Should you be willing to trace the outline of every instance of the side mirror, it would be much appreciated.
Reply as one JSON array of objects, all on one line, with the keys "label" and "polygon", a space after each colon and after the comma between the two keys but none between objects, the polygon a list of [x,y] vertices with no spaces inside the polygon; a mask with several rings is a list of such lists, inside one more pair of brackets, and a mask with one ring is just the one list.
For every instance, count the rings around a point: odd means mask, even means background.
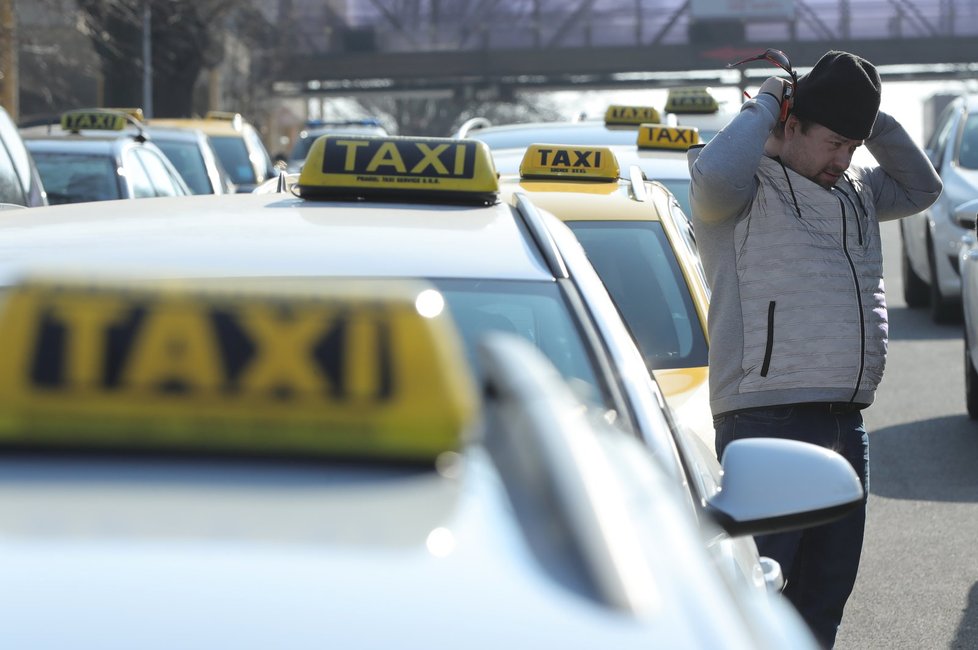
[{"label": "side mirror", "polygon": [[954,210],[954,218],[957,223],[966,229],[973,230],[976,228],[976,218],[978,218],[978,199],[973,199],[957,206]]},{"label": "side mirror", "polygon": [[798,441],[769,438],[736,440],[728,445],[722,459],[723,477],[721,491],[706,504],[706,509],[731,536],[764,534],[808,527],[832,521],[841,517],[861,503],[864,493],[859,479],[851,465],[838,453],[818,446]]}]

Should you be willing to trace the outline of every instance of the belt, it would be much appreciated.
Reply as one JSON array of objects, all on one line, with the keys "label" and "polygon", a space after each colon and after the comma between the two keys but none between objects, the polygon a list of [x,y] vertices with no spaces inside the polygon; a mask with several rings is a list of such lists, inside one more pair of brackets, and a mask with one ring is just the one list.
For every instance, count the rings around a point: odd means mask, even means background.
[{"label": "belt", "polygon": [[857,412],[867,408],[867,404],[851,402],[811,402],[796,404],[793,406],[827,412],[831,414],[847,414]]}]

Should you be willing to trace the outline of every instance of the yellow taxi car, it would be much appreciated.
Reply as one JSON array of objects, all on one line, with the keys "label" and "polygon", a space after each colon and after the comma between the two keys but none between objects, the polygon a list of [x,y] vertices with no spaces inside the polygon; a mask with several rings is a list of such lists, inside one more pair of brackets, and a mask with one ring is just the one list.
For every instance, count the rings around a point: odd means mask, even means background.
[{"label": "yellow taxi car", "polygon": [[22,130],[23,141],[35,162],[51,204],[56,204],[168,196],[183,196],[191,193],[182,176],[162,150],[144,133],[143,124],[124,111],[106,109],[88,109],[65,112],[59,124],[30,127]]},{"label": "yellow taxi car", "polygon": [[147,121],[149,125],[181,128],[198,129],[204,133],[210,141],[224,169],[229,175],[238,192],[245,193],[250,192],[258,185],[275,176],[276,172],[267,150],[254,126],[245,120],[241,114],[219,111],[210,111],[202,118],[154,118]]},{"label": "yellow taxi car", "polygon": [[613,144],[603,140],[573,142],[557,137],[541,137],[520,147],[493,150],[494,161],[500,174],[518,174],[528,146],[533,143],[545,142],[556,145],[578,145],[609,146],[618,160],[622,176],[627,179],[635,168],[640,170],[646,178],[655,180],[666,186],[675,196],[687,217],[691,216],[689,201],[690,176],[686,152],[690,146],[702,143],[699,129],[695,127],[671,125],[659,122],[656,130],[654,138],[650,136],[652,123],[640,123],[629,127],[627,132],[630,136],[630,140]]},{"label": "yellow taxi car", "polygon": [[[558,217],[573,231],[603,281],[677,418],[691,427],[707,450],[714,450],[714,435],[708,389],[708,337],[706,325],[710,294],[688,219],[671,192],[658,182],[646,180],[640,172],[634,172],[629,180],[623,180],[613,149],[600,147],[535,144],[526,149],[519,175],[504,176],[501,182],[504,196],[522,192],[536,205]],[[641,131],[647,142],[685,142],[695,137],[695,130],[644,124]]]},{"label": "yellow taxi car", "polygon": [[[483,547],[459,548],[458,560],[445,574],[409,560],[417,559],[421,547],[414,545],[399,559],[368,552],[372,547],[420,525],[427,535],[436,528],[452,530],[408,508],[404,499],[435,508],[437,493],[416,493],[384,476],[323,473],[322,480],[363,489],[363,504],[381,506],[376,518],[394,526],[354,535],[356,544],[316,552],[317,570],[304,556],[290,566],[314,583],[296,589],[297,612],[314,612],[319,622],[332,601],[343,625],[323,625],[345,641],[391,633],[402,642],[422,585],[420,600],[471,633],[471,611],[505,633],[520,628],[491,622],[525,612],[548,639],[561,625],[540,627],[542,620],[516,589],[495,590],[493,576],[509,575],[504,564],[529,561],[536,581],[540,563],[555,569],[564,587],[539,600],[563,619],[566,605],[591,589],[578,577],[589,571],[574,559],[579,549],[559,519],[555,492],[539,483],[528,495],[517,494],[497,472],[525,473],[531,483],[542,476],[539,462],[555,462],[569,495],[580,494],[578,468],[590,465],[588,452],[535,444],[526,427],[560,428],[523,380],[538,374],[532,358],[542,354],[553,368],[547,374],[571,385],[576,405],[570,410],[603,431],[613,426],[646,460],[631,459],[631,452],[608,452],[619,460],[606,469],[652,460],[665,480],[659,484],[637,482],[601,503],[678,499],[696,541],[676,541],[655,514],[626,516],[664,546],[648,551],[679,569],[706,554],[706,571],[713,577],[702,583],[695,574],[679,585],[668,573],[638,582],[654,585],[666,616],[626,627],[652,626],[662,647],[812,647],[778,594],[767,593],[775,580],[758,556],[751,535],[833,519],[861,500],[862,490],[848,462],[813,446],[780,441],[737,441],[723,458],[723,474],[710,475],[690,462],[689,433],[677,423],[616,308],[572,231],[520,192],[503,198],[489,150],[482,142],[436,138],[325,136],[315,142],[293,193],[199,196],[121,204],[41,208],[0,221],[0,286],[12,287],[25,271],[90,269],[119,278],[216,285],[238,294],[251,284],[278,293],[334,279],[351,282],[421,281],[431,285],[417,309],[452,315],[481,400],[506,400],[498,413],[488,414],[470,454],[485,459],[498,453],[501,460],[488,470],[483,464],[463,465],[459,497],[480,525],[464,539],[482,540],[501,556],[487,556]],[[178,396],[202,381],[219,402],[234,394],[242,379],[287,401],[300,381],[331,396],[351,394],[368,405],[413,377],[396,371],[385,350],[392,339],[382,321],[358,320],[343,329],[322,313],[307,324],[288,306],[263,308],[242,320],[218,310],[210,318],[174,313],[164,320],[147,319],[144,312],[101,303],[97,315],[77,316],[79,335],[66,335],[62,310],[45,306],[40,319],[52,325],[44,340],[57,351],[79,339],[95,343],[74,350],[55,376],[67,368],[113,382],[132,374]],[[284,490],[275,507],[290,505],[297,521],[314,521],[343,536],[359,526],[352,518],[360,510],[335,494],[335,512],[345,517],[310,517],[319,504]],[[499,358],[482,352],[487,335],[515,335],[520,348],[508,357],[505,385],[492,378],[500,376]],[[621,539],[599,514],[600,521],[572,515],[605,559],[604,541]],[[261,624],[254,599],[293,588],[290,580],[247,589],[249,623]],[[364,630],[364,617],[377,613],[364,605],[372,597],[406,617]],[[512,438],[491,439],[486,432],[494,430],[496,417],[513,422]],[[144,354],[127,357],[141,323],[150,342]],[[225,584],[220,578],[208,581],[202,597],[220,603]],[[278,548],[263,578],[283,580]],[[371,360],[367,364],[341,355],[342,345],[353,345]],[[582,619],[606,618],[607,608],[589,614],[572,605]],[[431,588],[448,579],[469,593]],[[364,438],[380,435],[371,425],[354,427]],[[236,351],[257,367],[224,360]],[[499,646],[488,626],[477,640]],[[203,380],[189,377],[189,368],[204,364]],[[201,551],[213,563],[223,549],[208,547]],[[587,485],[602,486],[603,474],[587,474]],[[113,604],[99,611],[116,613],[115,600],[128,589],[113,590]],[[279,426],[265,419],[273,446]],[[244,491],[261,502],[261,485]],[[94,348],[115,361],[93,361]],[[720,634],[702,641],[690,631]],[[693,619],[672,605],[695,608]],[[266,517],[249,517],[267,532]],[[210,578],[245,575],[230,569]],[[481,482],[495,487],[487,502]],[[522,518],[535,521],[533,531],[522,528]],[[389,485],[398,496],[388,510]],[[29,553],[37,544],[22,544],[17,552]],[[492,513],[504,513],[504,523],[493,523]],[[561,645],[578,645],[573,633]],[[319,590],[304,606],[301,596]],[[679,629],[680,638],[669,637],[668,629]]]}]

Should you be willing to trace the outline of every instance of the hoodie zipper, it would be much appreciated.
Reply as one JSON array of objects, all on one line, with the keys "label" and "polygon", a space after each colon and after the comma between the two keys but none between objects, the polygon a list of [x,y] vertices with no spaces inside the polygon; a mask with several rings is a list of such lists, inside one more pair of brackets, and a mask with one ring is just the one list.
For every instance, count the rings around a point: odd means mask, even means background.
[{"label": "hoodie zipper", "polygon": [[[849,265],[854,284],[858,309],[860,328],[860,363],[854,390],[849,402],[854,401],[860,386],[865,364],[865,325],[860,287],[856,268],[848,248],[847,233],[847,222],[845,206],[841,198],[838,198],[842,217],[842,234],[843,250]],[[862,236],[858,214],[854,208],[859,236],[859,242],[862,246]]]}]

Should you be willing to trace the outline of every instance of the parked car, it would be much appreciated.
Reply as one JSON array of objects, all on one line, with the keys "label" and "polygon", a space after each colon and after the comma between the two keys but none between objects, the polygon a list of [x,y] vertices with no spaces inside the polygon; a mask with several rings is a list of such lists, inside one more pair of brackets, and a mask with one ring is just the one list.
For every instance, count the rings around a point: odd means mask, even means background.
[{"label": "parked car", "polygon": [[16,126],[4,108],[0,105],[0,204],[34,207],[47,205],[47,197],[39,174],[32,156],[25,146]]},{"label": "parked car", "polygon": [[956,97],[943,111],[937,120],[935,129],[925,148],[943,183],[944,189],[937,201],[926,211],[901,220],[902,270],[904,297],[909,307],[929,306],[932,319],[940,324],[960,318],[962,290],[959,260],[965,239],[971,235],[973,222],[961,223],[954,217],[960,206],[978,196],[978,94]]}]

